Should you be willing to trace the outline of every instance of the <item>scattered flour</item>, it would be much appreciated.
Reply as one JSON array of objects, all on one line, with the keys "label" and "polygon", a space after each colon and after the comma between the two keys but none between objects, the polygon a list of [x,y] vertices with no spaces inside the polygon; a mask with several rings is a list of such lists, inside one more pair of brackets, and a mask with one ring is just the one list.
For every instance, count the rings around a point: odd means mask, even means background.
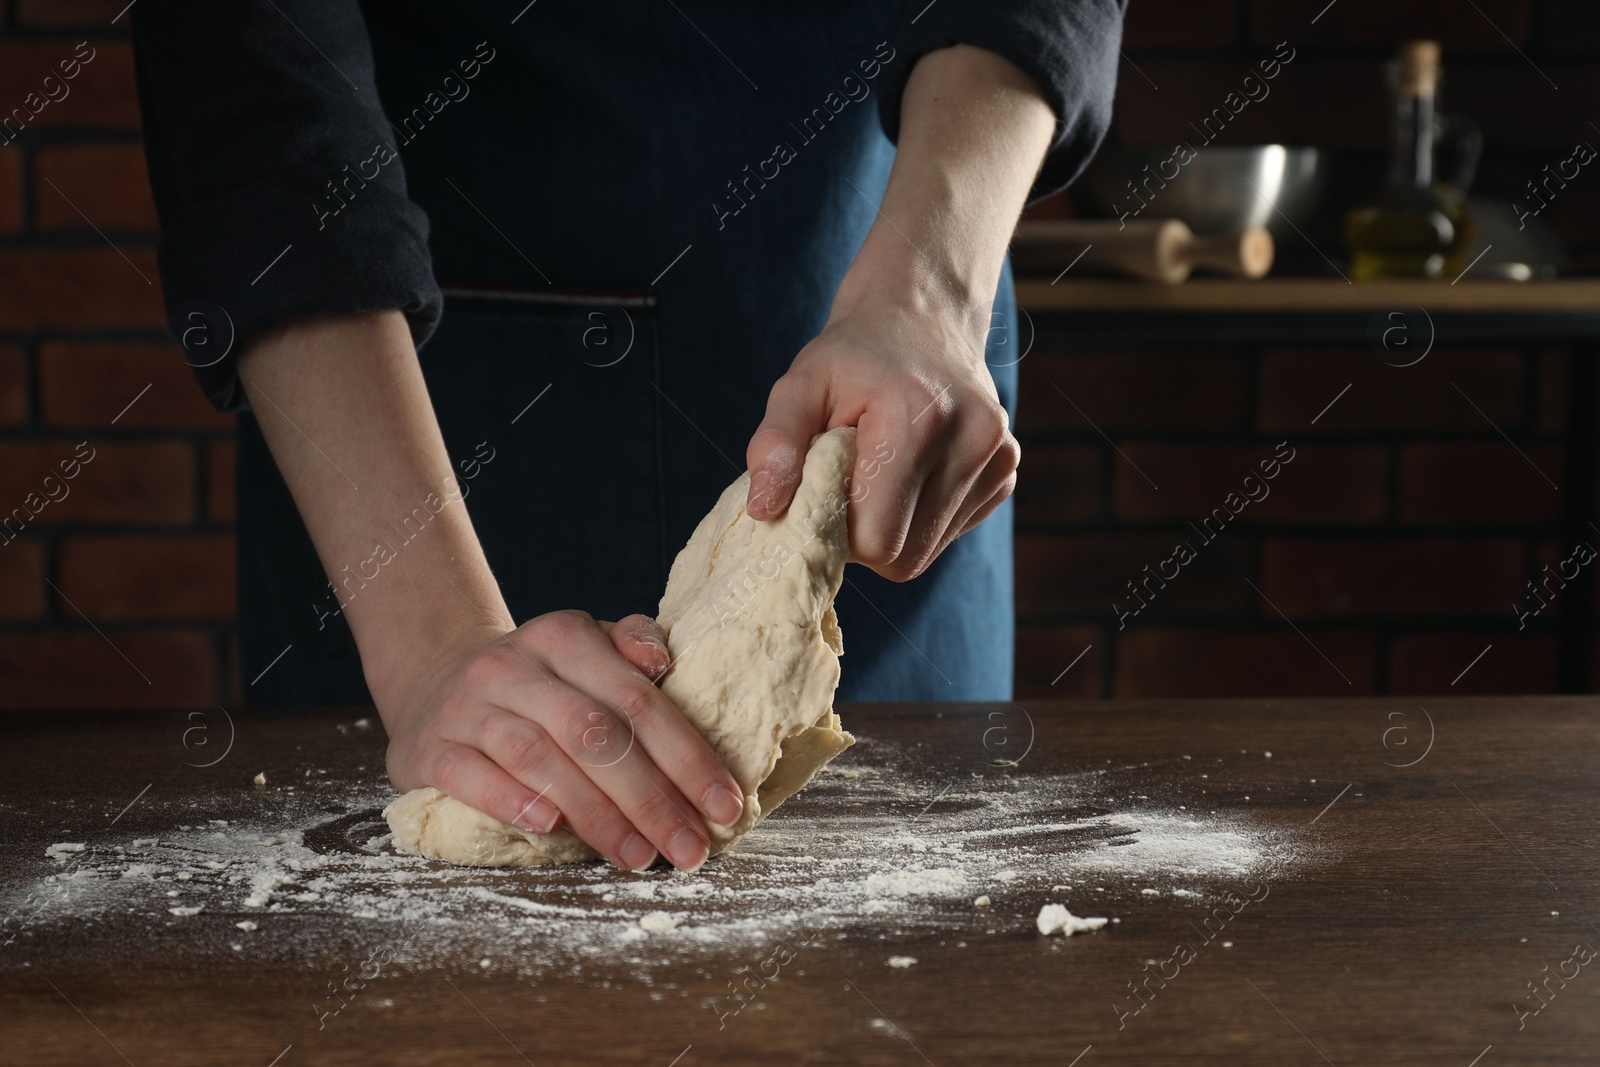
[{"label": "scattered flour", "polygon": [[599,863],[546,868],[455,868],[394,852],[380,810],[394,795],[378,775],[356,782],[330,775],[292,776],[301,789],[258,787],[140,809],[137,831],[54,845],[0,892],[0,915],[13,915],[10,960],[26,962],[39,931],[72,929],[65,951],[108,962],[228,956],[321,965],[361,959],[382,946],[398,968],[429,971],[492,955],[497,970],[589,980],[651,980],[661,969],[699,959],[717,974],[729,957],[760,959],[815,934],[834,939],[935,936],[954,943],[1018,920],[975,892],[1004,884],[1006,901],[1020,910],[1047,902],[1057,886],[1095,887],[1095,911],[1124,911],[1153,883],[1206,900],[1236,887],[1242,877],[1289,870],[1306,861],[1315,840],[1268,828],[1252,815],[1175,810],[1188,796],[1137,802],[1128,799],[1144,781],[1138,767],[1062,774],[961,772],[932,783],[915,749],[865,739],[729,853],[691,874],[662,867],[637,875]]},{"label": "scattered flour", "polygon": [[887,965],[893,968],[903,969],[907,969],[914,965],[918,962],[917,957],[898,955],[889,957]]}]

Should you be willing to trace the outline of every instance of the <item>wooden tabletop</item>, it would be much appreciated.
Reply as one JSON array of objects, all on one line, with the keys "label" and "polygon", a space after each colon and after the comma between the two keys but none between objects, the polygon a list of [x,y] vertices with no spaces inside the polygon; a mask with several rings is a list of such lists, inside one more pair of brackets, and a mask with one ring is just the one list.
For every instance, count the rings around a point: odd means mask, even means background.
[{"label": "wooden tabletop", "polygon": [[[0,731],[8,769],[0,789],[0,1064],[510,1064],[1053,1064],[1431,1065],[1594,1064],[1600,1043],[1600,876],[1595,814],[1600,805],[1600,703],[1589,697],[1483,699],[844,706],[840,713],[862,742],[734,852],[693,875],[662,870],[615,878],[602,866],[546,871],[459,872],[390,854],[381,837],[383,733],[359,712],[10,713]],[[1117,921],[1069,939],[1037,933],[1034,916],[1047,902]],[[681,918],[677,931],[633,929],[645,905]]]},{"label": "wooden tabletop", "polygon": [[1197,277],[1173,287],[1129,280],[1066,278],[1054,283],[1048,278],[1018,278],[1016,285],[1018,304],[1031,312],[1056,311],[1293,312],[1361,311],[1368,312],[1425,308],[1431,313],[1522,313],[1526,312],[1591,314],[1600,308],[1600,278],[1574,278],[1522,283],[1463,279],[1453,285],[1447,281],[1403,280],[1352,283],[1336,278],[1266,278],[1254,281]]}]

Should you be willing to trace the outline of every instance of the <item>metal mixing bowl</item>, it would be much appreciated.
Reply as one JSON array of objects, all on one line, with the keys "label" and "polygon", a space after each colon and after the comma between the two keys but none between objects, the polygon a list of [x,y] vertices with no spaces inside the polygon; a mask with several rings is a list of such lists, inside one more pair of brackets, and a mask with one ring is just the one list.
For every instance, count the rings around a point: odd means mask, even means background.
[{"label": "metal mixing bowl", "polygon": [[1327,153],[1316,148],[1278,145],[1240,146],[1200,146],[1187,164],[1179,165],[1173,148],[1155,149],[1104,147],[1069,193],[1077,210],[1085,216],[1115,218],[1125,212],[1142,219],[1177,218],[1199,234],[1223,232],[1246,226],[1265,226],[1279,237],[1288,236],[1315,211],[1322,192]]}]

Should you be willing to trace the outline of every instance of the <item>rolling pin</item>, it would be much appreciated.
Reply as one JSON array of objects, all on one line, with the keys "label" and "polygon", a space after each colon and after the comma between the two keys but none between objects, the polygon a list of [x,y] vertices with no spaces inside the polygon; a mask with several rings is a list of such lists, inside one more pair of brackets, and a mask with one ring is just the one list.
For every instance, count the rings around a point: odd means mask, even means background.
[{"label": "rolling pin", "polygon": [[1251,279],[1266,275],[1274,258],[1273,238],[1264,227],[1248,227],[1214,235],[1196,236],[1183,221],[1172,219],[1132,219],[1123,224],[1115,220],[1042,220],[1021,222],[1012,243],[1017,268],[1052,274],[1071,264],[1073,269],[1123,274],[1171,285],[1183,282],[1194,268],[1203,267]]}]

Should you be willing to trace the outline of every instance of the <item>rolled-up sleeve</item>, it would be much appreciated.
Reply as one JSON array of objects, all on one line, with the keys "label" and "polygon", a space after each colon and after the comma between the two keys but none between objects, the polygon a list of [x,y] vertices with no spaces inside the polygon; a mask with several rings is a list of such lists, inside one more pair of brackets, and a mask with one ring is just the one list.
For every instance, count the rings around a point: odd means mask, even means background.
[{"label": "rolled-up sleeve", "polygon": [[209,399],[223,411],[247,407],[234,362],[250,335],[290,317],[394,309],[404,311],[417,345],[425,340],[440,316],[442,301],[430,267],[427,215],[409,199],[395,135],[378,101],[367,29],[357,0],[153,0],[133,7],[133,35],[148,166],[162,231],[158,256],[169,322]]},{"label": "rolled-up sleeve", "polygon": [[914,63],[925,53],[960,43],[983,48],[1003,56],[1033,78],[1054,109],[1057,119],[1055,136],[1029,198],[1035,200],[1064,188],[1081,172],[1098,148],[1111,122],[1125,0],[933,0],[912,0],[902,4],[892,44],[897,54],[879,99],[881,121],[891,141],[897,137],[902,94]]}]

